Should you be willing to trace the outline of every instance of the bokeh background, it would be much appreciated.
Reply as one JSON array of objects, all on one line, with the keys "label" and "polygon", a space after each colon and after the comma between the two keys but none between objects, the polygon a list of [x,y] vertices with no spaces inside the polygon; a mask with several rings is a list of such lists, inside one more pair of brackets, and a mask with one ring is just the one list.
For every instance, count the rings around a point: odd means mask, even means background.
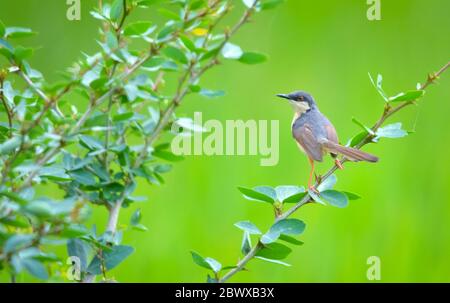
[{"label": "bokeh background", "polygon": [[[137,251],[109,275],[123,282],[199,282],[205,280],[206,272],[191,261],[190,249],[217,259],[226,265],[234,264],[240,255],[241,232],[232,224],[247,218],[264,230],[273,221],[273,213],[268,205],[244,200],[237,190],[237,186],[305,184],[309,167],[305,156],[299,152],[290,134],[291,108],[275,98],[273,94],[300,89],[307,90],[314,95],[322,111],[332,120],[344,142],[360,129],[350,121],[353,116],[370,125],[377,119],[384,103],[368,80],[367,72],[383,74],[385,90],[392,95],[404,90],[413,89],[418,81],[424,81],[428,72],[435,71],[450,59],[450,2],[438,0],[381,0],[382,21],[367,21],[365,0],[327,1],[288,1],[277,9],[258,14],[250,25],[244,27],[233,41],[246,49],[268,53],[271,59],[263,65],[251,66],[229,61],[207,74],[202,82],[205,87],[227,90],[227,95],[219,99],[207,100],[201,97],[189,97],[178,112],[190,116],[195,111],[202,111],[204,119],[280,120],[280,160],[277,166],[263,167],[259,165],[260,156],[191,156],[176,165],[161,188],[140,183],[137,195],[145,195],[149,200],[122,211],[120,222],[126,224],[136,207],[142,208],[143,223],[150,228],[148,232],[129,231],[124,234],[124,243],[135,246]],[[371,145],[366,149],[382,158],[378,164],[347,164],[345,171],[339,171],[337,188],[358,193],[363,197],[344,209],[310,204],[294,215],[306,222],[307,228],[301,239],[306,244],[295,248],[286,261],[293,266],[288,268],[254,259],[249,265],[249,271],[240,273],[231,280],[237,282],[366,282],[367,257],[380,256],[382,282],[450,282],[450,173],[449,156],[450,72],[435,85],[430,87],[418,106],[410,107],[389,122],[403,122],[404,128],[416,132],[405,138],[396,140],[384,139],[378,144]],[[97,22],[88,13],[96,1],[82,0],[82,21],[66,20],[66,3],[60,0],[0,0],[0,19],[6,24],[33,28],[39,35],[23,43],[40,47],[31,63],[52,81],[59,80],[58,72],[69,66],[83,51],[91,53],[97,50]],[[105,225],[106,215],[104,208],[95,208],[91,222],[101,227]],[[146,18],[159,22],[155,11],[148,10],[135,15],[135,19]],[[324,171],[332,164],[329,160],[319,166],[319,171]],[[17,281],[35,281],[24,273]],[[56,249],[63,258],[66,250],[61,247]],[[0,281],[7,281],[7,277],[0,273]],[[236,0],[236,7],[242,9],[241,1]]]}]

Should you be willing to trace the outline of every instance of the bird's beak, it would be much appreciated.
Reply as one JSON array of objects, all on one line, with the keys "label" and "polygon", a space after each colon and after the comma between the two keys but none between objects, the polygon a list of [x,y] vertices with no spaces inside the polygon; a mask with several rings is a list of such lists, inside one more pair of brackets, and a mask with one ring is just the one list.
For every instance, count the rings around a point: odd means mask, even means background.
[{"label": "bird's beak", "polygon": [[290,100],[289,95],[285,94],[278,94],[275,96],[282,98]]}]

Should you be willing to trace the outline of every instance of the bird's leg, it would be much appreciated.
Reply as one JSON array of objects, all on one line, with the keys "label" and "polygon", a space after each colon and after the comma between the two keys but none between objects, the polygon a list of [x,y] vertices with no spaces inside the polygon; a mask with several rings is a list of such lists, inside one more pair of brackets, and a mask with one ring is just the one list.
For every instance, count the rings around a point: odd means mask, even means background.
[{"label": "bird's leg", "polygon": [[335,161],[335,165],[341,170],[345,169],[344,168],[342,164],[338,158],[336,158]]},{"label": "bird's leg", "polygon": [[314,173],[314,159],[313,161],[310,157],[309,160],[311,166],[311,169],[308,181],[308,188],[317,194],[319,193],[318,190],[313,186],[315,185],[311,185],[312,178]]}]

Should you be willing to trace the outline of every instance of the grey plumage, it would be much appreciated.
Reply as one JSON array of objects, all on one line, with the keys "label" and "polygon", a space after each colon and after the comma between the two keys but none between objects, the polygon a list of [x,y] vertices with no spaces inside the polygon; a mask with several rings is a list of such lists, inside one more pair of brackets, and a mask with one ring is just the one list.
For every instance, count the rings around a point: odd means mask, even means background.
[{"label": "grey plumage", "polygon": [[296,112],[295,118],[292,124],[292,134],[300,146],[312,160],[321,162],[325,153],[329,152],[334,158],[340,153],[352,161],[358,161],[377,162],[378,158],[362,151],[353,148],[340,145],[336,130],[332,124],[320,111],[317,106],[313,97],[308,93],[302,91],[298,91],[290,94],[281,94],[277,96],[290,100]]},{"label": "grey plumage", "polygon": [[338,154],[342,154],[352,161],[358,161],[377,162],[378,158],[369,154],[353,148],[342,146],[339,143],[334,127],[328,119],[318,110],[317,105],[306,112],[300,115],[294,122],[292,126],[292,132],[293,136],[296,140],[308,154],[312,159],[319,162],[323,162],[323,156],[326,152],[330,152],[334,157]]}]

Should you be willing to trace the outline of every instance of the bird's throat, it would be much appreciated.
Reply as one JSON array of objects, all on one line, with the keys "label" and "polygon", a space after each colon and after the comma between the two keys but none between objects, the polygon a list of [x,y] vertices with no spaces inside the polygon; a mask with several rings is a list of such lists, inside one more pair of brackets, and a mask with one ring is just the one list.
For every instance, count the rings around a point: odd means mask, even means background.
[{"label": "bird's throat", "polygon": [[303,112],[304,113],[311,109],[307,102],[291,102],[291,105],[295,113],[298,113],[300,116]]}]

